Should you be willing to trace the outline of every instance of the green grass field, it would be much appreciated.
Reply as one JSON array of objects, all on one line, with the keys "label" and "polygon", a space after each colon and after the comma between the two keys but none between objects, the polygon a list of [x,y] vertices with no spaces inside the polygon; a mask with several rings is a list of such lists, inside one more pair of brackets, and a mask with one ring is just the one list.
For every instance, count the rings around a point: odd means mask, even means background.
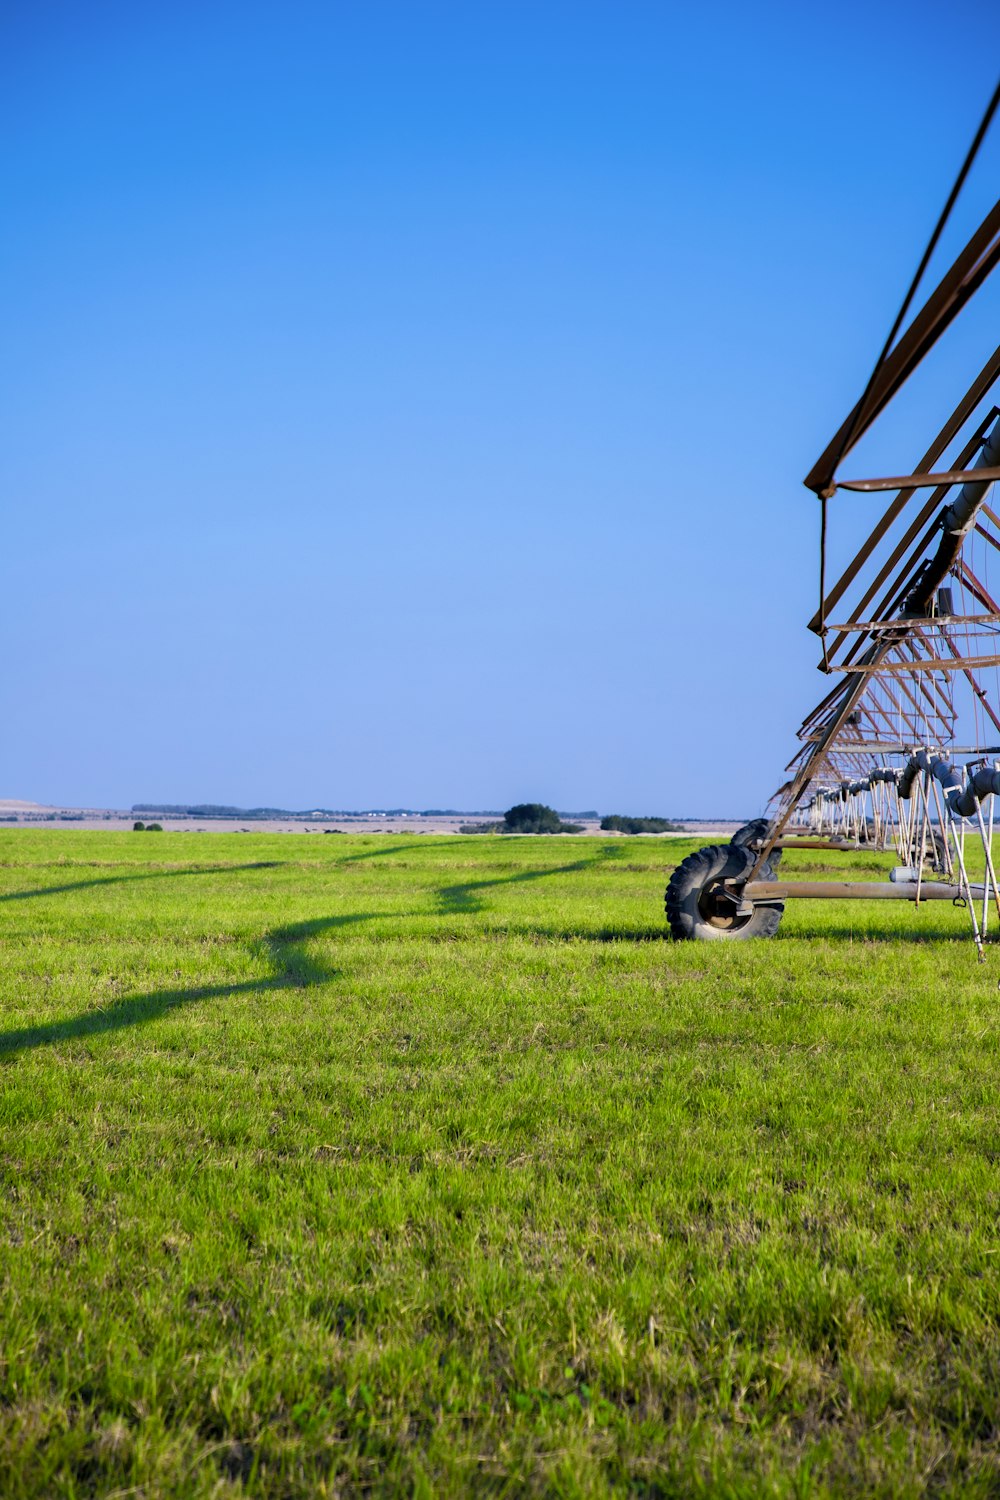
[{"label": "green grass field", "polygon": [[[2,1496],[329,1496],[348,1493],[634,1495],[1000,1494],[1000,1140],[998,1044],[1000,948],[978,967],[963,913],[945,905],[800,903],[769,944],[671,944],[663,934],[665,876],[693,844],[652,840],[130,834],[0,831],[2,1203],[0,1219],[0,1492]],[[786,869],[872,872],[890,859],[798,853]]]}]

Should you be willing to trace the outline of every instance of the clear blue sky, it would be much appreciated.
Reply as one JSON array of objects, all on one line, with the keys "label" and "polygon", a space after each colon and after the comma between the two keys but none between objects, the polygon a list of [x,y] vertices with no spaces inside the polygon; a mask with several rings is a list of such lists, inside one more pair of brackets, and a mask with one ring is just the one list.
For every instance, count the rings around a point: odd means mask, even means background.
[{"label": "clear blue sky", "polygon": [[[757,812],[779,780],[800,717],[824,689],[805,624],[816,598],[816,506],[800,480],[859,392],[995,81],[995,8],[984,3],[690,4],[586,3],[373,3],[6,5],[0,25],[2,160],[2,428],[4,699],[0,797],[118,806],[153,799],[309,806],[499,807],[527,798],[573,808],[715,816]],[[916,458],[924,430],[912,415],[869,452],[896,473]],[[986,204],[1000,160],[991,140],[950,244]],[[858,540],[873,502],[846,500],[834,519],[834,558]],[[961,379],[995,328],[978,325],[954,346]],[[925,382],[916,399],[937,417],[951,387]]]}]

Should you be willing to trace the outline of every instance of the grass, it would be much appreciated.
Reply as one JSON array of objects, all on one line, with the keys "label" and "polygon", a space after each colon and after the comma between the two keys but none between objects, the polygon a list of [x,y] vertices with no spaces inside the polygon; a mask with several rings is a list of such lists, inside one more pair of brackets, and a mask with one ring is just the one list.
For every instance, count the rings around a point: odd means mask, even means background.
[{"label": "grass", "polygon": [[[644,840],[166,835],[0,831],[0,1492],[5,1496],[333,1496],[347,1493],[629,1495],[997,1494],[1000,1490],[1000,1135],[997,1122],[1000,951],[978,967],[963,913],[944,905],[793,903],[772,943],[674,945],[663,939],[665,873],[693,844]],[[831,866],[863,875],[888,859],[786,855],[789,873]]]}]

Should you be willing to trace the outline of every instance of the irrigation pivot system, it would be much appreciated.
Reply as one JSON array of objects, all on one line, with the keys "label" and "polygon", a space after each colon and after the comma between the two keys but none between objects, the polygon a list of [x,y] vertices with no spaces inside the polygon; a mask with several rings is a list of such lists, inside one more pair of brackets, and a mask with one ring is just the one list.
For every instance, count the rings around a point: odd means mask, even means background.
[{"label": "irrigation pivot system", "polygon": [[[844,480],[838,468],[987,279],[1000,258],[1000,199],[993,206],[916,313],[910,313],[930,259],[1000,101],[998,85],[867,386],[805,480],[821,503],[820,603],[808,627],[823,641],[821,669],[837,682],[805,718],[798,732],[799,746],[764,817],[744,826],[729,844],[709,846],[687,857],[674,873],[666,892],[667,917],[675,938],[743,939],[774,934],[788,899],[947,900],[967,908],[979,956],[994,914],[1000,923],[1000,889],[992,855],[995,799],[1000,795],[1000,605],[990,587],[989,562],[1000,549],[1000,511],[989,504],[993,482],[1000,478],[1000,346],[991,354],[906,476]],[[781,881],[780,855],[785,848],[895,851],[898,863],[887,882]],[[831,588],[826,581],[827,508],[839,489],[892,498],[867,538]]]}]

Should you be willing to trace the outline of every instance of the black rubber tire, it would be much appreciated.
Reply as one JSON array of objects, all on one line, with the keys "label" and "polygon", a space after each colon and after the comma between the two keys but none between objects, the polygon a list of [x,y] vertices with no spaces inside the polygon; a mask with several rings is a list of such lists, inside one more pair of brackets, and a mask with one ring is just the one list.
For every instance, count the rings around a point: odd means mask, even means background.
[{"label": "black rubber tire", "polygon": [[[762,842],[769,836],[772,824],[769,819],[762,817],[750,821],[742,826],[731,838],[730,843],[739,847],[748,847],[752,844]],[[773,872],[777,871],[780,865],[783,850],[774,849],[769,856],[768,862]]]},{"label": "black rubber tire", "polygon": [[[783,903],[755,905],[752,914],[744,918],[723,919],[708,912],[703,899],[714,885],[725,879],[737,879],[749,873],[756,858],[749,848],[732,844],[707,846],[688,856],[673,873],[666,890],[665,909],[672,936],[676,940],[744,940],[774,936],[784,911]],[[759,873],[760,880],[772,879],[774,873],[770,865],[765,863]]]}]

